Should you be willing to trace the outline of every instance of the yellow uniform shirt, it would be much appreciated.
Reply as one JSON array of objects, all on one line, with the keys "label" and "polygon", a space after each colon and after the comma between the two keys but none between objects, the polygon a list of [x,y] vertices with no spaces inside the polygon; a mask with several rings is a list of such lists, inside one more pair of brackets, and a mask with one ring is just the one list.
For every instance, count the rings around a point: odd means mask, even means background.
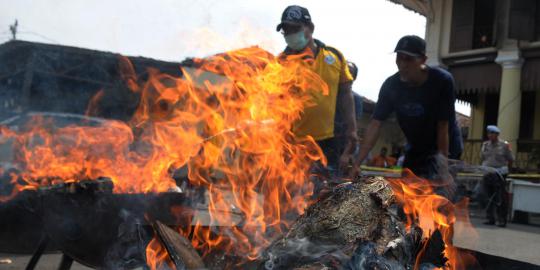
[{"label": "yellow uniform shirt", "polygon": [[325,46],[322,42],[315,40],[319,50],[316,57],[311,65],[312,70],[318,74],[322,80],[327,83],[329,91],[326,95],[320,91],[313,90],[311,94],[312,98],[311,102],[316,105],[306,106],[300,119],[293,125],[293,132],[300,137],[311,136],[316,140],[322,140],[334,137],[334,122],[337,96],[340,83],[349,82],[353,80],[352,76],[349,71],[347,63],[345,59],[340,52],[333,48]]}]

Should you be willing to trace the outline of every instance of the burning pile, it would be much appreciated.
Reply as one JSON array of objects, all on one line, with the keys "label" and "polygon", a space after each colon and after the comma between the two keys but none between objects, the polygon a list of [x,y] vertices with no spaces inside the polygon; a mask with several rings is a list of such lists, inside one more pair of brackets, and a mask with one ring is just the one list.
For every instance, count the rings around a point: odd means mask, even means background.
[{"label": "burning pile", "polygon": [[[409,184],[401,185],[377,179],[369,183],[343,185],[327,198],[313,205],[291,226],[291,222],[311,203],[313,184],[309,180],[310,166],[316,162],[326,163],[322,153],[313,138],[297,138],[291,132],[291,128],[311,99],[310,91],[328,92],[327,86],[300,56],[284,62],[256,46],[192,61],[184,70],[182,79],[152,71],[149,79],[141,85],[128,60],[121,59],[120,66],[130,90],[140,96],[139,107],[128,124],[110,120],[99,126],[49,128],[46,119],[36,121],[23,132],[1,128],[2,139],[13,139],[18,147],[19,172],[11,174],[12,194],[0,199],[7,200],[22,190],[36,189],[40,187],[108,177],[114,185],[114,193],[158,193],[177,190],[180,182],[172,177],[178,171],[186,168],[188,185],[205,191],[210,222],[204,225],[193,219],[183,220],[178,230],[205,259],[218,253],[241,259],[220,266],[224,268],[235,268],[241,263],[264,261],[265,267],[272,269],[277,266],[289,267],[288,262],[298,254],[290,251],[306,239],[318,245],[316,252],[329,254],[328,258],[350,259],[353,254],[365,252],[386,258],[399,265],[413,265],[418,267],[421,263],[403,243],[416,243],[405,239],[406,235],[416,235],[413,224],[419,224],[426,239],[438,228],[448,246],[451,242],[451,226],[454,220],[435,213],[426,222],[423,201],[410,205],[410,196],[430,197],[430,188],[409,192]],[[147,248],[146,259],[155,269],[166,264],[161,247],[154,239]],[[387,211],[394,197],[404,205],[405,213],[414,218],[405,227]],[[221,224],[233,224],[234,212],[243,218],[240,226],[217,226]],[[388,258],[387,254],[401,248],[406,255]],[[95,106],[104,95],[100,92],[90,105]],[[448,258],[456,258],[448,247],[444,254]],[[356,248],[358,241],[365,241],[366,245]],[[92,107],[87,112],[98,112],[98,108]],[[161,209],[174,214],[175,209]],[[304,261],[294,261],[295,266]]]},{"label": "burning pile", "polygon": [[[358,182],[341,184],[324,198],[310,206],[303,215],[299,217],[288,232],[274,242],[265,250],[264,263],[265,269],[431,269],[435,268],[454,269],[465,269],[465,266],[474,264],[474,259],[467,254],[461,253],[451,245],[452,241],[456,207],[466,207],[466,205],[455,206],[446,199],[433,193],[429,182],[411,175],[403,179],[363,178]],[[408,222],[401,221],[407,216]]]}]

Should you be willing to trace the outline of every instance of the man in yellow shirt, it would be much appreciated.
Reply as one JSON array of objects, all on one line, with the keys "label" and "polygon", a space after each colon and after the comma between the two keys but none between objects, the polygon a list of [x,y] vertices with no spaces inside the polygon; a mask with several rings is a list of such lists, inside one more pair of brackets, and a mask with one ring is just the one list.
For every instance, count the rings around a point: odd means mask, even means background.
[{"label": "man in yellow shirt", "polygon": [[[313,105],[305,108],[301,118],[294,124],[293,131],[298,137],[312,136],[318,143],[327,157],[329,166],[338,166],[342,170],[348,167],[358,140],[355,115],[354,99],[352,93],[352,84],[353,78],[348,68],[347,62],[343,55],[336,49],[326,45],[322,42],[313,38],[314,26],[308,9],[294,5],[286,8],[282,15],[281,21],[276,30],[281,31],[287,44],[286,48],[281,56],[285,58],[289,55],[304,55],[303,59],[310,59],[312,69],[327,83],[329,91],[327,94],[315,90],[311,93]],[[348,142],[343,153],[336,153],[338,148],[334,139],[334,119],[336,111],[336,101],[339,105],[347,127],[345,135]]]}]

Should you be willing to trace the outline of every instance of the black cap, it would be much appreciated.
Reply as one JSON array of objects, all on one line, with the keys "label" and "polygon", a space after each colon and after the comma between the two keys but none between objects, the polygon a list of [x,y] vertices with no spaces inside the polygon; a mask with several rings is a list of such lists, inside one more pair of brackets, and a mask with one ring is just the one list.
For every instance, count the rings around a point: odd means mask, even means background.
[{"label": "black cap", "polygon": [[347,61],[347,66],[348,64],[349,71],[351,74],[353,78],[353,80],[356,80],[358,72],[358,68],[354,62]]},{"label": "black cap", "polygon": [[281,23],[277,25],[276,30],[276,31],[280,31],[284,23],[286,23],[305,24],[311,22],[311,17],[307,8],[302,7],[297,5],[292,5],[290,6],[289,6],[283,11],[281,19]]},{"label": "black cap", "polygon": [[398,42],[394,51],[394,52],[399,53],[403,53],[414,57],[425,56],[426,44],[426,42],[421,38],[417,36],[413,35],[409,35],[402,37]]}]

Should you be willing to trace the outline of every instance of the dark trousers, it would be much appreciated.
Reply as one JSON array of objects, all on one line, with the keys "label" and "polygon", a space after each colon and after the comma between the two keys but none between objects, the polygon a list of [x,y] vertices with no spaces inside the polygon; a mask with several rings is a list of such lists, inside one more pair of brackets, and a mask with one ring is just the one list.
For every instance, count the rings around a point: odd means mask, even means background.
[{"label": "dark trousers", "polygon": [[439,167],[436,160],[435,155],[429,155],[418,157],[414,157],[406,155],[404,162],[404,167],[409,169],[417,176],[430,180],[435,180],[439,173]]},{"label": "dark trousers", "polygon": [[341,154],[340,148],[338,140],[334,137],[332,138],[317,141],[317,143],[322,150],[327,159],[327,167],[331,170],[337,170],[338,166],[339,158]]},{"label": "dark trousers", "polygon": [[326,190],[332,185],[334,178],[338,177],[338,164],[340,155],[338,141],[334,138],[330,138],[328,139],[316,141],[323,152],[327,160],[327,166],[323,166],[321,162],[315,162],[312,166],[310,174],[311,176],[310,178],[314,185],[314,198],[320,195],[321,191]]},{"label": "dark trousers", "polygon": [[500,173],[495,172],[491,172],[484,175],[482,180],[483,188],[488,200],[486,210],[486,217],[489,222],[498,222],[502,224],[506,224],[507,218],[508,204],[508,198],[506,192],[506,184],[505,180],[506,176],[501,175]]}]

